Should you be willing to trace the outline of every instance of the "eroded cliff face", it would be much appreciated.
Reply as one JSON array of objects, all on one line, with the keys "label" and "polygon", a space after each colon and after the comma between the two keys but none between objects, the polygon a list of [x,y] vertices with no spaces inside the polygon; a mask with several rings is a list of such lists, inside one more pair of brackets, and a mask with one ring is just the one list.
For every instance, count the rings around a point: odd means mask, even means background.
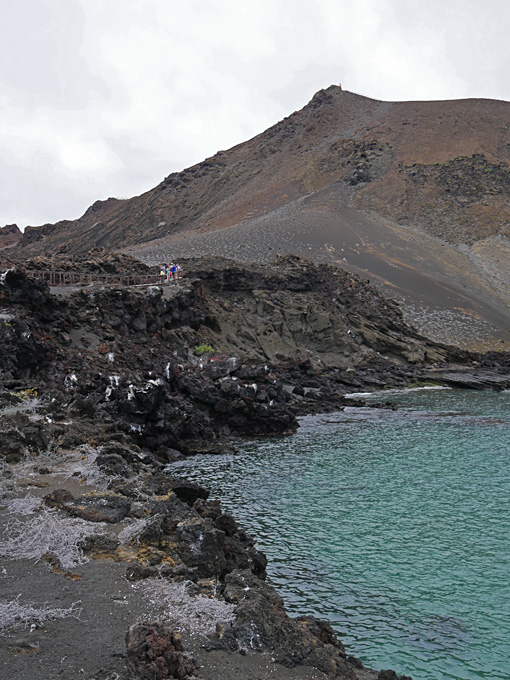
[{"label": "eroded cliff face", "polygon": [[251,359],[275,362],[311,360],[314,366],[345,369],[380,356],[395,362],[416,364],[449,360],[453,356],[451,349],[429,341],[405,324],[399,306],[381,296],[372,285],[357,276],[331,266],[317,266],[308,260],[294,256],[279,256],[269,265],[242,265],[219,258],[206,258],[186,264],[190,275],[203,283],[198,288],[206,314],[205,324],[209,327],[208,336],[225,350]]}]

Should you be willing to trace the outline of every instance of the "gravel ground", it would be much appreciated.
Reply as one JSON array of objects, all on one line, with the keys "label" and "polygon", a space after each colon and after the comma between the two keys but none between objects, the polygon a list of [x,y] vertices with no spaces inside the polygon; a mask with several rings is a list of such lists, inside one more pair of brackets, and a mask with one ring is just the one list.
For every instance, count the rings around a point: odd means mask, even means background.
[{"label": "gravel ground", "polygon": [[209,233],[180,235],[129,248],[125,250],[151,266],[163,261],[210,255],[220,256],[246,262],[268,262],[278,254],[292,253],[320,262],[335,264],[368,279],[386,295],[402,304],[407,321],[433,340],[480,351],[510,347],[510,319],[508,315],[510,292],[507,273],[510,267],[510,246],[495,238],[479,242],[472,250],[455,246],[416,229],[403,226],[369,213],[346,208],[341,196],[336,195],[333,187],[310,198],[301,198],[264,216],[247,220],[233,227]]},{"label": "gravel ground", "polygon": [[[20,605],[29,603],[45,610],[68,609],[75,604],[76,614],[37,625],[19,626],[0,633],[0,677],[15,680],[47,680],[83,678],[87,680],[114,680],[122,677],[125,670],[125,634],[130,625],[136,621],[160,620],[162,613],[148,601],[143,592],[125,579],[126,565],[108,560],[94,560],[74,570],[72,575],[52,572],[46,563],[26,560],[2,560],[0,580],[2,599],[12,600],[18,597]],[[209,652],[202,649],[203,638],[184,635],[184,648],[191,652],[198,663],[204,680],[265,680],[272,677],[281,680],[326,680],[324,674],[309,668],[288,669],[272,662],[270,658],[259,653],[243,655],[214,651]]]},{"label": "gravel ground", "polygon": [[[90,480],[102,481],[85,468],[79,451],[76,456],[70,455],[61,460],[54,455],[39,458],[38,465],[25,461],[14,467],[6,466],[0,473],[0,677],[9,680],[76,680],[122,680],[125,676],[125,633],[134,622],[166,621],[179,620],[179,612],[169,610],[163,599],[151,598],[144,587],[147,582],[130,582],[126,577],[128,562],[109,559],[95,559],[63,569],[45,557],[38,559],[17,558],[4,547],[13,533],[13,523],[23,522],[26,527],[47,512],[39,504],[41,497],[57,488],[66,488],[75,495],[95,491]],[[200,668],[201,677],[206,680],[326,680],[326,676],[317,670],[305,667],[289,669],[273,662],[269,656],[256,652],[244,654],[205,650],[204,645],[208,640],[188,626],[183,629],[184,649],[192,654]],[[118,533],[122,525],[91,524],[95,531]],[[368,671],[360,671],[359,680],[375,679],[378,674]],[[15,552],[20,552],[26,531],[19,534]],[[11,626],[13,613],[18,616],[18,622]],[[65,522],[77,521],[58,515]],[[81,476],[71,475],[79,467]]]}]

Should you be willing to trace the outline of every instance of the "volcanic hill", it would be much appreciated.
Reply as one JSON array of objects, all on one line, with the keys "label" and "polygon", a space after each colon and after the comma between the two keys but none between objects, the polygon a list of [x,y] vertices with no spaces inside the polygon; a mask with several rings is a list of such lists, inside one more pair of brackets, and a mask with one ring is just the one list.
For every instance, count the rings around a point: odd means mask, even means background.
[{"label": "volcanic hill", "polygon": [[128,252],[149,264],[203,254],[220,255],[243,261],[271,261],[277,253],[293,253],[343,267],[370,280],[403,305],[407,320],[436,340],[479,349],[502,347],[510,341],[510,245],[509,241],[510,197],[510,102],[478,99],[435,102],[379,102],[332,86],[317,93],[307,105],[258,136],[178,173],[172,173],[153,189],[133,199],[97,201],[78,219],[26,230],[21,242],[9,252],[18,257],[64,252],[78,255],[98,246]]}]

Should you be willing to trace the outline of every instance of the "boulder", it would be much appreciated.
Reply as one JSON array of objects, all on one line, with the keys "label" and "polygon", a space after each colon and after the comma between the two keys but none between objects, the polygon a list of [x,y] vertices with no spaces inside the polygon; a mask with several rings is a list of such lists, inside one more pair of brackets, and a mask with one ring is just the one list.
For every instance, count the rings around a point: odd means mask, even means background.
[{"label": "boulder", "polygon": [[225,534],[221,531],[208,527],[207,522],[197,517],[178,523],[171,538],[175,543],[174,550],[181,560],[190,568],[196,568],[199,579],[222,575],[228,566],[224,551],[225,543]]},{"label": "boulder", "polygon": [[174,678],[180,680],[191,680],[198,677],[198,669],[194,659],[184,652],[180,633],[170,629],[162,622],[153,623],[137,623],[131,626],[126,634],[126,643],[127,657],[126,664],[128,680],[164,680]]},{"label": "boulder", "polygon": [[26,441],[24,434],[17,428],[10,428],[2,431],[0,434],[2,442],[1,451],[0,455],[5,458],[6,461],[10,463],[18,462],[23,456],[25,451]]},{"label": "boulder", "polygon": [[122,496],[108,495],[96,494],[98,495],[82,496],[68,501],[62,504],[61,508],[70,514],[92,522],[104,522],[112,524],[120,522],[130,511],[131,501]]},{"label": "boulder", "polygon": [[223,595],[227,602],[237,603],[233,625],[223,630],[216,645],[231,650],[256,650],[270,654],[274,660],[288,667],[300,665],[311,666],[323,672],[329,678],[354,680],[355,676],[352,667],[346,660],[344,650],[328,624],[317,621],[312,617],[305,617],[294,619],[288,616],[283,606],[283,600],[273,588],[247,570],[237,570],[225,576],[225,589]]},{"label": "boulder", "polygon": [[171,489],[180,500],[191,506],[199,499],[207,500],[210,493],[210,491],[204,487],[192,482],[188,482],[184,480],[176,480],[178,481],[172,482]]},{"label": "boulder", "polygon": [[101,471],[108,475],[113,476],[125,477],[129,475],[130,471],[129,465],[121,455],[113,453],[111,454],[102,454],[104,453],[98,455],[95,462]]},{"label": "boulder", "polygon": [[394,670],[389,669],[387,670],[382,670],[377,674],[377,680],[412,680],[411,676],[398,676]]},{"label": "boulder", "polygon": [[65,489],[56,489],[43,497],[45,505],[51,508],[61,508],[64,504],[72,502],[74,498],[71,492]]}]

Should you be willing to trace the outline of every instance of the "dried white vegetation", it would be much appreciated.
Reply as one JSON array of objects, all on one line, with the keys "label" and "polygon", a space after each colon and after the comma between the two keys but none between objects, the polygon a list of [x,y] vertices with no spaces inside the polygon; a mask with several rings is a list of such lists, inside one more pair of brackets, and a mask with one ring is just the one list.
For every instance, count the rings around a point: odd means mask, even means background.
[{"label": "dried white vegetation", "polygon": [[130,524],[123,528],[118,534],[118,538],[121,544],[127,544],[135,538],[139,537],[141,533],[157,519],[156,514],[155,516],[133,520]]},{"label": "dried white vegetation", "polygon": [[36,397],[32,397],[34,398],[29,398],[23,401],[24,402],[20,405],[19,412],[22,412],[31,414],[35,414],[38,409],[42,407],[43,403],[41,399]]},{"label": "dried white vegetation", "polygon": [[61,519],[52,511],[45,510],[29,521],[12,520],[7,525],[4,531],[4,540],[0,541],[0,556],[16,559],[32,559],[39,560],[45,555],[55,558],[63,569],[71,569],[87,561],[80,546],[84,538],[104,531],[81,520],[75,519]]},{"label": "dried white vegetation", "polygon": [[9,601],[0,601],[0,632],[16,626],[22,626],[26,627],[33,624],[39,625],[51,619],[51,621],[71,616],[78,618],[81,612],[79,607],[79,603],[73,603],[68,609],[62,608],[51,608],[45,605],[41,606],[36,606],[28,604],[21,604],[18,596],[15,600]]},{"label": "dried white vegetation", "polygon": [[[41,399],[37,397],[33,397],[24,399],[18,403],[6,406],[2,409],[0,409],[0,415],[6,416],[9,415],[13,415],[17,413],[23,413],[31,415],[35,415],[38,409],[42,407],[43,404]],[[40,419],[40,416],[37,418]]]},{"label": "dried white vegetation", "polygon": [[29,481],[31,477],[39,476],[41,468],[47,468],[53,477],[59,477],[63,482],[73,477],[79,478],[80,482],[89,486],[93,486],[98,490],[106,490],[111,482],[118,477],[106,474],[96,465],[96,460],[101,451],[101,447],[95,448],[88,445],[83,445],[71,451],[53,450],[54,443],[45,451],[38,452],[36,456],[32,453],[27,453],[21,461],[9,467],[13,480],[20,480]]},{"label": "dried white vegetation", "polygon": [[147,579],[138,583],[135,587],[143,591],[152,605],[158,608],[162,613],[162,617],[174,628],[181,631],[187,631],[192,634],[206,635],[215,631],[217,624],[227,624],[232,622],[235,617],[234,613],[235,605],[214,598],[190,595],[189,590],[195,585],[190,582],[176,583],[162,579]]},{"label": "dried white vegetation", "polygon": [[87,445],[83,445],[66,457],[64,469],[62,470],[65,474],[67,479],[71,477],[79,477],[82,482],[89,486],[93,486],[98,490],[107,490],[110,483],[119,477],[105,474],[96,464],[96,460],[101,451],[101,447],[94,448]]},{"label": "dried white vegetation", "polygon": [[53,472],[60,463],[58,455],[50,446],[46,451],[30,452],[26,452],[21,460],[14,464],[9,465],[9,469],[11,477],[14,482],[21,480],[26,484],[33,477],[42,474],[38,471],[42,468],[47,468]]},{"label": "dried white vegetation", "polygon": [[31,514],[40,509],[43,503],[42,499],[29,494],[24,497],[10,499],[6,504],[6,508],[9,513],[25,515]]}]

